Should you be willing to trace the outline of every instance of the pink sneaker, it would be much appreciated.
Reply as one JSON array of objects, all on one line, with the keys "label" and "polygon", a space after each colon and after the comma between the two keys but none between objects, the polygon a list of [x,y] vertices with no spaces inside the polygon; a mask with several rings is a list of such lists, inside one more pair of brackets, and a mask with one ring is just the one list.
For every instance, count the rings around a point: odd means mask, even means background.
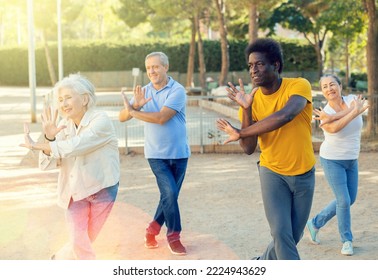
[{"label": "pink sneaker", "polygon": [[177,255],[186,255],[186,250],[185,248],[180,241],[181,240],[177,240],[169,243],[169,248],[172,254]]},{"label": "pink sneaker", "polygon": [[155,238],[155,235],[149,234],[147,233],[145,236],[144,241],[145,239],[145,247],[149,249],[159,248],[158,247],[158,243]]}]

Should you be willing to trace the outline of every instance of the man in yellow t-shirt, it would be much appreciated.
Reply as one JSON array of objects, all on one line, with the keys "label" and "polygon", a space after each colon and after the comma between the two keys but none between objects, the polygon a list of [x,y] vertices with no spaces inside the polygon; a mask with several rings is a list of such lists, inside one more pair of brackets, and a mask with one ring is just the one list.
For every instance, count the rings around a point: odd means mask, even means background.
[{"label": "man in yellow t-shirt", "polygon": [[256,87],[251,94],[245,94],[243,83],[240,78],[240,91],[229,82],[228,97],[240,105],[239,115],[241,122],[241,129],[234,128],[226,119],[219,119],[216,126],[230,136],[223,144],[238,140],[245,153],[252,154],[255,150],[258,142],[261,151],[260,160],[258,165],[265,212],[273,239],[263,254],[255,259],[276,260],[296,260],[301,258],[296,247],[301,238],[311,209],[315,182],[315,158],[313,150],[311,132],[312,105],[311,84],[303,78],[280,78],[283,66],[283,58],[280,44],[276,40],[264,38],[255,40],[247,47],[246,52],[251,80]]}]

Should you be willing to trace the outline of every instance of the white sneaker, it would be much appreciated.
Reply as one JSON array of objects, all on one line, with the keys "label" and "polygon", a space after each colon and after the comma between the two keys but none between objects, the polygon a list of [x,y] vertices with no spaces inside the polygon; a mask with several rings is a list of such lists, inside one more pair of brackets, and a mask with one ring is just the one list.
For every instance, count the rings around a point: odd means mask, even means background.
[{"label": "white sneaker", "polygon": [[318,245],[320,244],[320,242],[318,238],[319,229],[316,229],[313,224],[312,220],[308,220],[307,224],[306,224],[310,234],[310,240],[313,244]]},{"label": "white sneaker", "polygon": [[341,250],[341,254],[348,256],[354,255],[353,254],[353,246],[351,241],[347,241],[343,243],[343,246]]}]

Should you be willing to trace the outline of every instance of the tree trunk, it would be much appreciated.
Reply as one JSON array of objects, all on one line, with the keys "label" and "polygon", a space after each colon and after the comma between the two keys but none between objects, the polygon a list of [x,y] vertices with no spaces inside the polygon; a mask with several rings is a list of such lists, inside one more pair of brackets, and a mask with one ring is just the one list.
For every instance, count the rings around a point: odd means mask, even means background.
[{"label": "tree trunk", "polygon": [[214,0],[216,5],[219,24],[219,30],[220,34],[222,59],[221,72],[219,78],[219,86],[225,85],[224,84],[228,81],[226,81],[228,73],[229,65],[228,44],[227,37],[227,33],[225,24],[224,11],[224,1],[222,0]]},{"label": "tree trunk", "polygon": [[314,39],[313,38],[313,43],[312,41],[309,37],[307,33],[302,33],[306,39],[310,44],[310,45],[314,47],[316,54],[317,58],[318,70],[318,80],[323,74],[323,63],[324,65],[323,59],[324,55],[323,54],[323,46],[325,41],[326,35],[326,33],[325,32],[322,36],[318,33],[319,34],[313,33],[312,35]]},{"label": "tree trunk", "polygon": [[253,1],[250,5],[249,10],[249,22],[248,35],[249,41],[250,43],[256,39],[258,38],[258,25],[257,6]]},{"label": "tree trunk", "polygon": [[323,74],[323,58],[321,49],[319,45],[320,44],[316,44],[314,45],[317,57],[318,69],[318,81],[320,78]]},{"label": "tree trunk", "polygon": [[194,66],[195,52],[196,28],[195,19],[193,18],[191,19],[192,27],[192,32],[190,44],[188,61],[187,72],[186,87],[190,87],[194,86],[193,81]]},{"label": "tree trunk", "polygon": [[53,86],[56,84],[57,80],[55,72],[54,67],[50,54],[47,41],[46,41],[44,33],[44,30],[42,30],[41,33],[41,39],[42,39],[45,51],[45,55],[48,69],[49,74],[52,85]]},{"label": "tree trunk", "polygon": [[377,75],[378,67],[377,68],[378,62],[378,13],[376,5],[374,0],[367,0],[365,1],[368,13],[368,29],[367,54],[367,64],[368,86],[369,111],[368,112],[366,132],[368,137],[372,137],[378,134],[377,128],[378,120],[378,79]]},{"label": "tree trunk", "polygon": [[205,95],[207,91],[206,88],[206,76],[205,78],[206,73],[206,69],[204,57],[204,53],[202,37],[201,35],[199,23],[199,14],[197,13],[195,17],[195,23],[197,34],[198,55],[199,59],[199,67],[200,77],[199,77],[201,89],[201,95]]},{"label": "tree trunk", "polygon": [[346,88],[348,88],[349,84],[349,77],[350,73],[349,66],[349,40],[348,36],[347,36],[345,44],[345,78]]}]

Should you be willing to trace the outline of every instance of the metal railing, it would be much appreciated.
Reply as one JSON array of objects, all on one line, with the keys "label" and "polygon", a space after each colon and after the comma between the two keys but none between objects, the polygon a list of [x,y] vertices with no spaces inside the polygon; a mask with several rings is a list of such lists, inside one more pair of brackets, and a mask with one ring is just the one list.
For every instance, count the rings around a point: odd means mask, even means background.
[{"label": "metal railing", "polygon": [[[225,118],[237,127],[241,127],[237,115],[238,107],[225,96],[198,96],[188,96],[187,111],[187,129],[189,142],[192,152],[203,153],[237,153],[242,152],[238,142],[230,143],[224,146],[223,143],[227,136],[224,132],[220,131],[216,128],[216,120],[219,118]],[[127,154],[131,152],[139,153],[143,153],[144,139],[144,125],[142,121],[135,119],[123,123],[119,122],[118,117],[119,112],[123,106],[122,100],[120,100],[112,103],[98,103],[98,107],[105,110],[112,119],[117,132],[120,148]],[[324,139],[323,131],[319,126],[318,121],[312,120],[312,131],[314,147],[317,150],[320,144]],[[371,148],[371,143],[378,139],[378,136],[363,136],[362,141],[362,150],[366,147]],[[324,107],[326,102],[323,96],[317,95],[313,97],[314,107]],[[363,135],[366,135],[367,112],[363,114],[364,122],[364,128]],[[378,97],[372,101],[378,102]]]},{"label": "metal railing", "polygon": [[[227,135],[216,128],[216,120],[219,118],[225,118],[238,128],[240,125],[237,119],[237,107],[233,106],[228,106],[224,104],[215,110],[211,104],[217,102],[210,101],[208,96],[197,96],[188,98],[186,113],[187,129],[188,139],[192,152],[204,153],[217,152],[233,153],[242,151],[238,143],[232,143],[225,145],[222,143],[227,139]],[[97,106],[106,111],[113,121],[119,141],[120,149],[124,148],[126,154],[133,152],[139,153],[143,152],[144,140],[144,122],[137,119],[132,119],[126,122],[119,122],[118,115],[123,106],[122,102],[118,102],[111,104],[101,104],[101,101]],[[223,113],[221,110],[223,107]]]}]

